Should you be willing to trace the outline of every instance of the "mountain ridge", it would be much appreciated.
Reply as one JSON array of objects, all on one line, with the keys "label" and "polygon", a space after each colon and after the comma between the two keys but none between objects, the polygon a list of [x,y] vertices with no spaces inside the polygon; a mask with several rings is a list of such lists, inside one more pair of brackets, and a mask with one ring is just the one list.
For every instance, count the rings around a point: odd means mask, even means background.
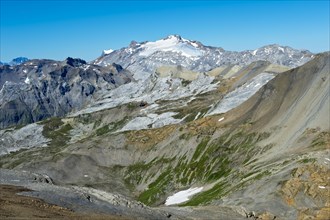
[{"label": "mountain ridge", "polygon": [[11,61],[7,63],[3,62],[0,61],[0,65],[8,65],[13,66],[21,64],[29,60],[28,58],[24,57],[18,57],[16,58],[15,58]]},{"label": "mountain ridge", "polygon": [[[240,65],[247,65],[255,61],[262,60],[269,61],[273,63],[290,67],[295,67],[303,64],[313,58],[313,54],[307,50],[297,50],[287,46],[282,46],[275,44],[267,45],[254,50],[245,50],[240,52],[232,51],[227,51],[220,47],[204,46],[202,43],[185,39],[178,35],[170,35],[162,39],[152,42],[146,41],[139,43],[135,42],[127,47],[122,48],[103,55],[92,62],[99,65],[107,65],[113,62],[119,64],[133,72],[153,73],[159,67],[163,65],[180,65],[190,70],[201,72],[210,70],[223,65],[233,64]],[[137,76],[134,78],[143,78],[143,76]]]}]

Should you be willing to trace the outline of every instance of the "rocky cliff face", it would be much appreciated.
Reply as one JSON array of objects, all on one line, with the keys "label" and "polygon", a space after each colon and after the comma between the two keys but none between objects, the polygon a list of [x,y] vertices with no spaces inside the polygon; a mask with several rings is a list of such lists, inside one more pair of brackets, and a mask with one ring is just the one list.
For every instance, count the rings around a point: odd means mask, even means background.
[{"label": "rocky cliff face", "polygon": [[63,116],[69,112],[78,110],[90,103],[97,97],[99,93],[110,90],[131,81],[131,76],[129,72],[122,69],[119,65],[113,64],[107,67],[103,67],[87,64],[84,60],[69,58],[62,62],[47,60],[31,60],[22,64],[14,66],[0,66],[0,127],[2,128],[13,125],[31,123],[55,116]]}]

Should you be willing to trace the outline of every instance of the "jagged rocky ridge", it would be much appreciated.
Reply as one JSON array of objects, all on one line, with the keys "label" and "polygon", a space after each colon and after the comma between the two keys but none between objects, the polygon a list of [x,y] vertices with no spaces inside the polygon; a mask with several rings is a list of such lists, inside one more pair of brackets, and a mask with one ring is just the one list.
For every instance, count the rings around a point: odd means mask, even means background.
[{"label": "jagged rocky ridge", "polygon": [[275,44],[262,47],[255,50],[248,50],[240,52],[231,51],[227,51],[221,48],[206,46],[199,42],[185,39],[178,35],[171,35],[155,42],[144,42],[138,43],[133,41],[128,47],[102,54],[102,56],[95,60],[94,64],[105,66],[114,63],[118,63],[135,74],[135,78],[145,78],[146,73],[152,73],[157,68],[164,65],[181,66],[190,70],[201,72],[208,71],[217,67],[225,65],[239,65],[244,66],[259,60],[269,61],[274,64],[292,67],[300,66],[312,58],[313,54],[306,50],[297,50],[286,46],[282,46]]},{"label": "jagged rocky ridge", "polygon": [[129,71],[125,70],[120,66],[116,64],[109,65],[108,67],[103,67],[87,64],[84,60],[69,58],[64,61],[40,60],[31,60],[22,64],[14,66],[5,65],[0,67],[0,128],[3,128],[14,125],[31,123],[55,116],[63,116],[72,111],[78,110],[91,103],[97,97],[99,93],[110,90],[131,81],[132,77]]},{"label": "jagged rocky ridge", "polygon": [[[8,126],[33,122],[55,116],[62,116],[69,113],[79,114],[118,106],[132,101],[152,103],[156,101],[167,99],[177,99],[207,92],[214,89],[217,82],[216,76],[228,78],[258,60],[267,60],[274,64],[281,64],[290,67],[300,65],[309,60],[313,55],[307,51],[301,51],[277,45],[265,46],[254,51],[234,52],[229,52],[219,48],[204,46],[200,42],[187,40],[177,35],[171,35],[166,38],[155,42],[132,43],[129,47],[114,51],[110,50],[105,51],[102,56],[90,64],[78,59],[69,59],[63,62],[46,60],[31,60],[19,65],[9,66],[5,65],[0,67],[0,89],[1,94],[0,105],[1,116],[0,129]],[[128,70],[136,80],[132,81]],[[157,114],[147,118],[158,118]],[[125,69],[120,66],[112,63],[120,63]],[[207,70],[211,70],[205,74],[200,73]],[[171,119],[166,124],[176,121]],[[284,69],[274,71],[277,72],[284,71]],[[273,69],[267,71],[273,73]],[[74,76],[79,73],[79,77]],[[119,86],[120,88],[112,90]]]}]

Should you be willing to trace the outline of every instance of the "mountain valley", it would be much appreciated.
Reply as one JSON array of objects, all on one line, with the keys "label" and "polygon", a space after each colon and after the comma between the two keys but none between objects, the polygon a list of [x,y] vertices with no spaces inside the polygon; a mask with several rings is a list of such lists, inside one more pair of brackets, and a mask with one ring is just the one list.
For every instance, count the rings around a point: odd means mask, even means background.
[{"label": "mountain valley", "polygon": [[330,216],[330,153],[330,86],[329,75],[330,53],[326,52],[317,54],[274,44],[251,50],[233,52],[185,39],[178,35],[171,35],[163,39],[153,42],[133,42],[127,47],[117,50],[105,50],[100,57],[88,63],[78,58],[68,58],[64,61],[42,60],[29,60],[17,65],[0,65],[0,184],[24,187],[30,190],[19,194],[38,198],[50,203],[83,214],[119,216],[124,219],[325,219]]}]

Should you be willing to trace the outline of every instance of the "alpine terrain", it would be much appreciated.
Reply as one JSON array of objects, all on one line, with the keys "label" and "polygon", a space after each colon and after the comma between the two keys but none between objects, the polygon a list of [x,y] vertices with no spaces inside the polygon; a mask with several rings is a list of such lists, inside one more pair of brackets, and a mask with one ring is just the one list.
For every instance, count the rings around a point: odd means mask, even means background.
[{"label": "alpine terrain", "polygon": [[[312,219],[330,219],[330,151],[330,83],[329,79],[330,52],[314,54],[306,50],[299,50],[275,44],[239,52],[204,45],[200,42],[185,39],[177,34],[152,42],[131,42],[130,46],[117,50],[104,50],[101,56],[90,62],[70,57],[63,61],[46,60],[28,60],[14,65],[0,64],[0,150],[1,218],[21,218],[22,209],[27,218],[51,217],[56,218],[66,217],[88,219]],[[37,205],[31,205],[31,196]]]}]

